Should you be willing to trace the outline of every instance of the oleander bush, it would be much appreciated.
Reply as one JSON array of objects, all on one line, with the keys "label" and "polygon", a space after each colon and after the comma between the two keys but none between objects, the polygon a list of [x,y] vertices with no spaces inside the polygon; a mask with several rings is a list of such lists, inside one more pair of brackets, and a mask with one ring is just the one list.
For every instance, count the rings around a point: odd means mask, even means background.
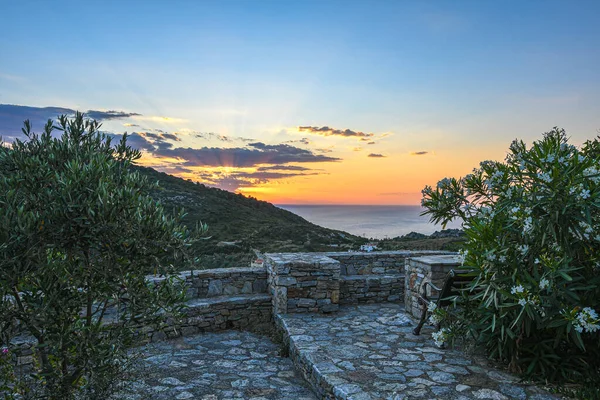
[{"label": "oleander bush", "polygon": [[[423,190],[423,205],[432,221],[444,224],[454,219],[462,219],[467,239],[463,247],[463,266],[471,269],[475,280],[457,301],[463,304],[455,310],[460,315],[434,334],[438,342],[449,341],[453,335],[468,333],[479,343],[484,345],[490,357],[506,362],[512,371],[543,380],[566,382],[598,381],[600,374],[600,242],[600,140],[594,139],[578,148],[570,144],[564,130],[555,128],[530,147],[518,140],[514,141],[504,162],[485,161],[470,174],[460,179],[445,178],[435,188],[427,187]],[[434,313],[434,319],[444,317],[445,313]]]},{"label": "oleander bush", "polygon": [[[186,292],[171,278],[150,286],[145,279],[148,269],[164,275],[174,271],[173,263],[186,255],[188,247],[203,229],[191,232],[180,223],[182,215],[172,217],[165,213],[162,206],[147,194],[154,185],[130,167],[140,156],[140,152],[128,146],[126,134],[116,146],[100,129],[100,125],[78,113],[72,120],[63,115],[56,126],[49,120],[42,135],[33,134],[27,120],[23,132],[28,140],[0,146],[0,394],[8,398],[89,399],[105,399],[115,389],[131,358],[130,347],[135,344],[135,336],[139,326],[160,323],[168,315],[180,309]],[[19,351],[13,339],[24,334],[34,339],[32,371],[27,375],[15,373],[14,369]]]}]

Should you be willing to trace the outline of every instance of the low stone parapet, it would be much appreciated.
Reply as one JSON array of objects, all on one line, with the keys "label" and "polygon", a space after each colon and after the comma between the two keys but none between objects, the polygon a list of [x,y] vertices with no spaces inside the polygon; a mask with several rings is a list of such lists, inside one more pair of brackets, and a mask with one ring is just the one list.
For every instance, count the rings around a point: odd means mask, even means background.
[{"label": "low stone parapet", "polygon": [[377,275],[404,274],[404,270],[405,260],[410,257],[441,255],[454,254],[453,252],[432,250],[416,251],[403,250],[399,251],[385,251],[363,252],[336,252],[318,253],[334,259],[340,262],[340,275]]},{"label": "low stone parapet", "polygon": [[[231,295],[267,293],[267,273],[265,267],[259,267],[235,268],[225,268],[187,271],[182,272],[177,275],[179,278],[184,280],[187,287],[187,294],[188,298],[207,298]],[[149,276],[146,278],[150,282],[162,281],[166,277]]]}]

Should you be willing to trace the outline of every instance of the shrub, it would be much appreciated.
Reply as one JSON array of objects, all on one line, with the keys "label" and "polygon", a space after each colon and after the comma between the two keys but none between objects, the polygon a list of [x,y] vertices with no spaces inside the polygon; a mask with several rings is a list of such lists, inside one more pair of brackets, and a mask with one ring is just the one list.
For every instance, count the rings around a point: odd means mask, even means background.
[{"label": "shrub", "polygon": [[472,268],[476,278],[462,297],[464,304],[459,310],[461,323],[446,328],[443,335],[464,329],[487,348],[489,356],[509,363],[511,369],[529,376],[551,380],[584,380],[591,376],[600,376],[600,322],[597,314],[600,309],[600,190],[599,140],[588,141],[579,149],[569,144],[564,130],[555,128],[529,148],[521,141],[514,141],[505,162],[484,161],[473,173],[459,179],[447,178],[439,182],[436,188],[426,187],[423,191],[423,205],[432,221],[445,224],[455,218],[462,220],[467,239],[464,245],[464,266]]},{"label": "shrub", "polygon": [[[160,321],[159,313],[177,311],[185,294],[172,279],[167,279],[150,287],[144,278],[148,268],[165,275],[174,269],[166,262],[183,257],[194,235],[179,223],[181,216],[175,218],[165,215],[162,206],[145,194],[152,185],[137,173],[129,171],[132,163],[140,157],[140,152],[128,146],[126,134],[114,148],[109,137],[99,132],[98,122],[85,120],[78,112],[73,120],[61,115],[58,127],[49,120],[42,135],[32,134],[28,120],[23,131],[28,141],[15,140],[12,146],[0,145],[0,316],[0,344],[7,354],[18,354],[11,341],[16,334],[26,334],[35,338],[33,379],[22,385],[23,376],[14,376],[3,355],[4,386],[22,395],[55,399],[88,398],[105,398],[117,382],[129,357],[128,349],[133,343],[137,326]],[[52,136],[53,130],[63,131],[59,139]]]}]

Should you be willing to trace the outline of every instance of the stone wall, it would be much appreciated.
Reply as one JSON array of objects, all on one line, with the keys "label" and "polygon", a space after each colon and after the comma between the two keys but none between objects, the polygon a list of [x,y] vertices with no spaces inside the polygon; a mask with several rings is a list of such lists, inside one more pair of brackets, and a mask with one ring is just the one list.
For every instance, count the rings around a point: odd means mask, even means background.
[{"label": "stone wall", "polygon": [[341,276],[340,285],[340,304],[374,303],[381,302],[397,302],[402,300],[404,296],[404,275],[397,274],[395,275],[361,275]]},{"label": "stone wall", "polygon": [[[428,256],[409,258],[406,263],[406,275],[404,299],[406,312],[417,318],[421,317],[422,306],[418,304],[418,296],[420,292],[422,284],[426,280],[431,282],[440,288],[446,276],[450,270],[459,268],[461,264],[459,258],[455,255],[446,255],[444,256]],[[428,293],[428,295],[435,296],[439,293]]]},{"label": "stone wall", "polygon": [[[186,282],[188,299],[182,316],[176,320],[172,318],[166,318],[166,328],[158,330],[148,326],[138,328],[139,342],[144,343],[200,333],[228,329],[241,329],[253,331],[269,331],[272,326],[272,310],[271,297],[267,292],[267,274],[264,267],[252,267],[250,268],[236,268],[186,271],[178,275]],[[17,367],[26,371],[33,362],[33,349],[36,342],[35,338],[28,336],[20,336],[11,341],[10,347]],[[159,282],[166,277],[147,276],[148,282]],[[115,321],[114,312],[108,311],[106,322]]]},{"label": "stone wall", "polygon": [[[267,273],[265,267],[249,267],[247,268],[227,268],[186,271],[179,274],[178,276],[186,281],[188,298],[208,298],[212,297],[256,294],[267,293]],[[166,278],[163,277],[148,276],[148,281],[159,281]]]},{"label": "stone wall", "polygon": [[283,313],[308,312],[330,312],[337,311],[340,297],[340,269],[339,262],[333,259],[317,253],[279,253],[275,254],[265,254],[265,263],[269,276],[268,280],[269,288],[273,303],[273,310],[275,314]]},{"label": "stone wall", "polygon": [[[274,313],[311,311],[330,312],[335,310],[336,306],[329,306],[327,289],[321,290],[327,286],[334,287],[334,283],[321,283],[321,289],[315,288],[316,282],[315,273],[324,281],[334,279],[334,275],[324,276],[339,268],[339,304],[375,303],[380,302],[400,302],[404,300],[405,274],[405,260],[410,257],[455,254],[447,251],[386,251],[384,252],[336,252],[314,253],[280,253],[264,255],[268,277],[269,292],[273,297]],[[306,289],[311,287],[311,281],[314,289]]]},{"label": "stone wall", "polygon": [[404,274],[405,270],[405,258],[434,255],[445,255],[454,253],[446,251],[408,251],[352,252],[338,252],[318,253],[339,261],[341,275],[381,275]]}]

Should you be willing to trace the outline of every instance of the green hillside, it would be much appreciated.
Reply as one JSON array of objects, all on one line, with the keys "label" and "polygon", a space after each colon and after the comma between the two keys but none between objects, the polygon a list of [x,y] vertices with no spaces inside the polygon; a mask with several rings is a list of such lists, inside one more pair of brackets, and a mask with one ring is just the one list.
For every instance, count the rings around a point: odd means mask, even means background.
[{"label": "green hillside", "polygon": [[191,228],[199,221],[208,225],[208,239],[198,242],[193,250],[200,256],[200,266],[207,268],[238,266],[248,266],[250,261],[254,257],[253,248],[265,252],[336,251],[358,248],[366,239],[340,231],[325,228],[314,224],[288,211],[279,208],[267,202],[196,183],[162,173],[150,168],[135,167],[153,182],[159,181],[159,188],[150,194],[162,202],[167,210],[184,209],[187,214],[184,221]]}]

